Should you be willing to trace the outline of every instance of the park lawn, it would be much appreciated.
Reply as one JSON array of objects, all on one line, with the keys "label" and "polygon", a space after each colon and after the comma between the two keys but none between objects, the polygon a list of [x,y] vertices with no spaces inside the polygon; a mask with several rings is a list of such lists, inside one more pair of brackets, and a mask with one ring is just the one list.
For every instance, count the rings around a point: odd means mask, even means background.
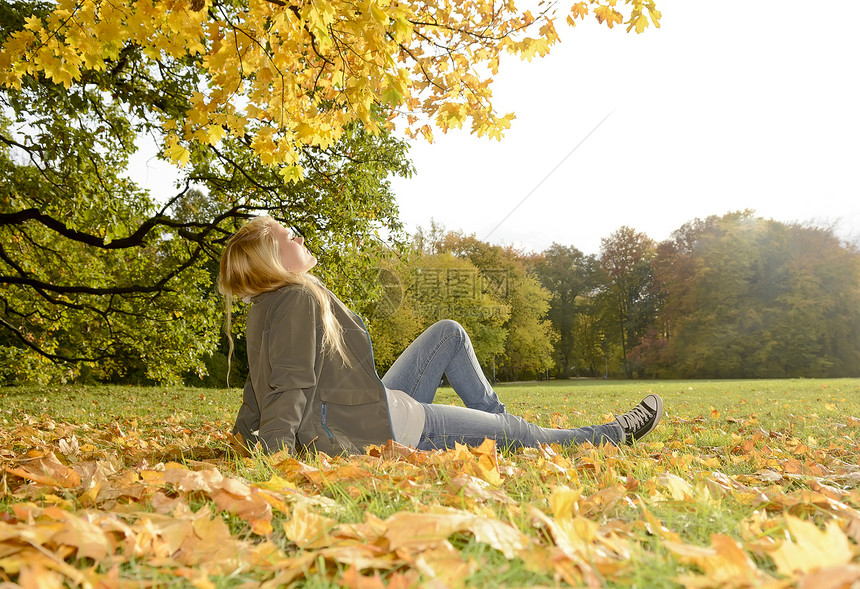
[{"label": "park lawn", "polygon": [[[841,587],[860,579],[860,379],[740,381],[615,381],[585,380],[500,384],[497,389],[510,411],[546,426],[571,427],[608,421],[654,391],[665,399],[665,420],[653,434],[634,447],[579,447],[501,452],[491,446],[416,454],[395,445],[382,446],[356,457],[239,456],[226,437],[240,396],[240,390],[149,387],[0,387],[0,580],[28,586],[212,586],[395,587],[596,586],[619,587]],[[452,390],[442,388],[436,402],[457,402]]]}]

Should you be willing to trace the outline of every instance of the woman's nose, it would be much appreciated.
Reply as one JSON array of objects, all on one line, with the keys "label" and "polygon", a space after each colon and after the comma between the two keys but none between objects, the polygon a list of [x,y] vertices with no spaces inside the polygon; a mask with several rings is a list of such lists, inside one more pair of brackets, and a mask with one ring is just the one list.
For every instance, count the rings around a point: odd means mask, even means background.
[{"label": "woman's nose", "polygon": [[293,239],[301,245],[305,244],[304,243],[304,237],[300,236],[298,236]]}]

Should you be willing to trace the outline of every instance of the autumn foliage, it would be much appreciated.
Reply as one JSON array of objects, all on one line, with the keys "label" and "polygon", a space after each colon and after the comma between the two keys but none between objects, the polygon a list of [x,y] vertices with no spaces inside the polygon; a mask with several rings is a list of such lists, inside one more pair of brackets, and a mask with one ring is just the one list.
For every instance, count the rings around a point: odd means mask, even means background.
[{"label": "autumn foliage", "polygon": [[[498,137],[514,115],[497,115],[491,104],[491,82],[504,52],[527,59],[547,53],[558,38],[554,5],[539,5],[536,13],[517,8],[513,2],[497,3],[476,0],[449,2],[367,0],[362,2],[253,0],[232,3],[221,0],[125,0],[114,2],[95,0],[61,0],[42,18],[34,15],[0,47],[0,86],[20,88],[24,77],[40,75],[69,89],[88,71],[109,71],[122,62],[128,49],[138,48],[158,75],[193,64],[201,73],[200,87],[182,113],[154,112],[166,134],[164,153],[178,165],[189,162],[189,142],[216,145],[225,137],[248,138],[264,163],[281,165],[284,178],[298,179],[301,150],[308,146],[328,147],[338,141],[347,125],[358,120],[370,128],[377,125],[372,109],[379,106],[392,115],[403,112],[409,134],[431,135],[431,122],[444,131],[470,122],[473,133]],[[623,24],[637,32],[659,22],[660,14],[652,0],[592,0],[574,3],[563,18],[572,24],[590,14],[610,28]]]}]

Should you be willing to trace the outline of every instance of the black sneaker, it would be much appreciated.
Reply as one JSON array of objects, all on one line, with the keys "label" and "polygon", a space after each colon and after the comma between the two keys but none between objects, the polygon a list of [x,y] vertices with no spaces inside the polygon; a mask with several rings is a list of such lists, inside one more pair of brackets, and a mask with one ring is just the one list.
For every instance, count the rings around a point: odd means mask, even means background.
[{"label": "black sneaker", "polygon": [[655,394],[651,394],[646,397],[635,407],[629,411],[616,417],[615,421],[623,430],[625,435],[624,442],[630,444],[646,435],[654,430],[661,418],[663,409],[663,402],[661,397]]}]

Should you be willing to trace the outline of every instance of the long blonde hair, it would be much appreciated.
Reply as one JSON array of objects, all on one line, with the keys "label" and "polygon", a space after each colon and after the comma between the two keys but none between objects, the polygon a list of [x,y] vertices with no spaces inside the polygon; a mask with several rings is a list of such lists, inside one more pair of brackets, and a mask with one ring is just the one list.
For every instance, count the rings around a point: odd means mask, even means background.
[{"label": "long blonde hair", "polygon": [[345,364],[349,365],[344,348],[342,329],[334,318],[329,295],[318,279],[306,273],[297,273],[286,270],[281,262],[278,242],[273,227],[277,222],[267,215],[251,219],[230,238],[221,257],[218,284],[218,288],[225,298],[225,329],[229,341],[228,372],[229,376],[234,344],[231,333],[232,321],[232,306],[235,298],[247,300],[256,295],[290,285],[299,285],[312,294],[319,303],[324,330],[323,335],[323,351],[328,354],[339,353]]}]

